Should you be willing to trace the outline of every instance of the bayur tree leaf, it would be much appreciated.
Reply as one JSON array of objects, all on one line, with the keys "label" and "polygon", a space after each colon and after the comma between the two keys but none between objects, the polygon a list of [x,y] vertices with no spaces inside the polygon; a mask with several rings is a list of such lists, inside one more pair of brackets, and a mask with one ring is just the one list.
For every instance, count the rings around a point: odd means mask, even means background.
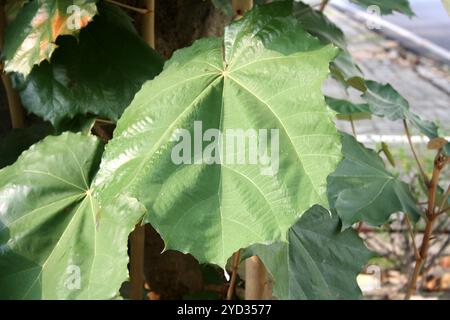
[{"label": "bayur tree leaf", "polygon": [[119,197],[112,203],[100,209],[90,184],[97,170],[103,147],[97,138],[83,134],[65,133],[59,136],[50,136],[25,151],[13,165],[0,170],[0,299],[107,299],[116,296],[121,285],[128,277],[127,265],[128,261],[127,246],[128,235],[144,211],[135,199]]},{"label": "bayur tree leaf", "polygon": [[15,14],[15,18],[8,26],[6,31],[4,52],[5,66],[5,71],[21,73],[25,76],[29,74],[33,66],[46,59],[49,59],[56,47],[55,41],[61,35],[69,35],[78,33],[80,29],[86,26],[97,12],[95,0],[35,0],[25,4],[17,14]]},{"label": "bayur tree leaf", "polygon": [[[109,142],[95,183],[102,203],[107,203],[121,194],[138,199],[148,210],[145,220],[151,223],[164,239],[166,248],[192,253],[200,262],[210,262],[223,266],[234,251],[255,243],[266,243],[286,239],[288,229],[304,211],[317,203],[327,206],[326,189],[326,178],[335,168],[341,157],[339,136],[332,121],[332,112],[327,108],[320,88],[329,73],[328,66],[338,50],[331,45],[325,45],[304,31],[300,23],[293,17],[271,16],[273,12],[289,12],[291,3],[279,2],[256,8],[226,28],[224,38],[210,38],[197,41],[191,47],[177,51],[166,64],[162,73],[153,80],[146,83],[118,122],[113,139]],[[267,157],[256,156],[260,150],[267,151]],[[242,140],[235,137],[240,131]]]},{"label": "bayur tree leaf", "polygon": [[258,255],[274,279],[273,295],[280,299],[304,299],[313,300],[336,299],[358,299],[362,297],[361,292],[356,281],[356,276],[373,255],[366,247],[355,231],[350,229],[340,232],[340,220],[336,213],[319,206],[314,206],[303,215],[299,220],[289,231],[288,242],[279,242],[269,245],[255,244],[247,250],[249,255]]},{"label": "bayur tree leaf", "polygon": [[75,37],[65,36],[59,38],[57,42],[59,46],[53,55],[50,62],[46,61],[35,67],[27,78],[20,76],[14,77],[15,85],[19,92],[24,107],[29,111],[52,123],[56,127],[64,127],[72,118],[83,115],[90,114],[110,119],[116,121],[145,81],[151,79],[162,70],[163,61],[161,57],[143,41],[135,31],[130,19],[117,5],[99,4],[99,13],[87,27],[81,30],[78,41]]},{"label": "bayur tree leaf", "polygon": [[392,213],[401,211],[409,214],[414,221],[418,220],[420,213],[417,208],[416,202],[409,189],[408,185],[391,174],[386,170],[383,162],[377,153],[365,147],[348,134],[343,133],[343,149],[344,159],[338,166],[335,172],[328,177],[328,195],[331,207],[336,210],[343,223],[343,228],[350,227],[354,222],[363,221],[372,225],[380,225],[386,223]]}]

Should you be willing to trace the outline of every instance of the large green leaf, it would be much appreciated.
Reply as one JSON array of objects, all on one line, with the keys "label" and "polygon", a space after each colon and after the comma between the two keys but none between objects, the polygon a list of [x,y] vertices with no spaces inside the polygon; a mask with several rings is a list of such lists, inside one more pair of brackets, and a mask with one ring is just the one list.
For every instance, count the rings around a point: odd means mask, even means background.
[{"label": "large green leaf", "polygon": [[349,0],[367,9],[369,6],[378,6],[380,9],[380,13],[384,15],[389,14],[396,12],[402,13],[410,17],[414,16],[414,12],[412,11],[408,0]]},{"label": "large green leaf", "polygon": [[123,281],[127,279],[127,238],[142,211],[135,200],[126,198],[118,198],[115,203],[100,210],[90,184],[97,169],[103,147],[96,137],[79,134],[65,133],[60,136],[50,136],[23,153],[16,163],[0,171],[0,299],[104,299],[114,297]]},{"label": "large green leaf", "polygon": [[[223,266],[234,251],[252,244],[285,239],[288,229],[305,210],[318,202],[326,207],[326,176],[334,170],[341,157],[339,136],[332,121],[332,113],[327,108],[320,88],[328,73],[328,64],[337,52],[331,45],[325,46],[304,31],[296,19],[289,17],[273,17],[270,13],[290,10],[289,3],[278,2],[265,6],[257,7],[226,29],[224,39],[212,38],[197,41],[191,47],[177,51],[159,76],[144,85],[120,120],[105,153],[96,183],[100,188],[101,201],[106,203],[119,194],[126,194],[137,199],[145,205],[148,211],[146,218],[162,235],[167,248],[191,253],[201,262],[207,261]],[[244,161],[244,164],[232,163],[236,151],[246,155],[250,148],[248,142],[239,150],[222,150],[212,155],[205,148],[205,162],[201,161],[203,147],[218,146],[217,136],[199,143],[195,148],[188,147],[187,158],[201,160],[196,164],[175,164],[171,157],[182,129],[186,129],[185,135],[194,136],[194,121],[200,121],[204,130],[215,128],[226,134],[227,129],[257,130],[262,129],[279,130],[268,138],[269,153],[279,156],[279,165],[273,162],[272,173],[269,167]],[[279,152],[275,149],[279,135]],[[224,161],[217,161],[217,154]]]},{"label": "large green leaf", "polygon": [[408,101],[404,98],[389,84],[384,85],[374,81],[367,81],[365,82],[367,89],[366,91],[362,96],[368,103],[373,114],[381,117],[385,117],[392,121],[404,119],[408,120],[424,134],[431,139],[437,137],[438,137],[438,128],[436,124],[430,121],[423,120],[416,114],[410,111]]},{"label": "large green leaf", "polygon": [[75,34],[82,28],[88,24],[97,11],[95,3],[96,0],[35,0],[25,4],[17,14],[15,14],[15,19],[7,26],[5,37],[5,45],[4,49],[5,67],[5,72],[18,72],[25,76],[29,74],[34,65],[39,63],[45,59],[49,59],[57,46],[55,42],[59,35],[66,35]]},{"label": "large green leaf", "polygon": [[288,243],[279,242],[269,245],[255,245],[249,248],[250,254],[259,256],[274,279],[273,295],[281,299],[356,299],[361,298],[361,292],[355,278],[372,255],[367,249],[355,231],[350,229],[340,232],[340,221],[336,213],[327,210],[319,206],[314,206],[304,214],[294,226],[289,230]]},{"label": "large green leaf", "polygon": [[99,13],[89,25],[80,32],[78,39],[68,36],[59,38],[57,42],[59,47],[53,55],[50,63],[46,61],[35,67],[29,76],[25,79],[16,79],[16,86],[19,91],[24,106],[28,111],[37,115],[57,126],[61,125],[77,115],[93,114],[113,120],[117,120],[146,80],[151,79],[162,70],[163,59],[145,43],[134,30],[129,18],[125,13],[115,6],[105,4],[99,5]]},{"label": "large green leaf", "polygon": [[342,221],[345,228],[360,220],[372,225],[380,225],[386,223],[391,214],[400,211],[408,213],[415,222],[420,215],[413,197],[410,192],[408,185],[386,171],[383,161],[375,151],[366,148],[355,140],[353,136],[344,133],[342,138],[344,159],[338,166],[335,172],[328,177],[328,195],[330,206],[336,210]]}]

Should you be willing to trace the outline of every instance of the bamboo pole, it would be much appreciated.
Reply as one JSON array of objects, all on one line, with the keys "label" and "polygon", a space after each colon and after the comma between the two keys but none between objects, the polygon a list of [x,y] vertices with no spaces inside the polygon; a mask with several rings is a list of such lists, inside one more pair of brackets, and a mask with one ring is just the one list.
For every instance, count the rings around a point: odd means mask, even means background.
[{"label": "bamboo pole", "polygon": [[[143,291],[145,279],[144,272],[145,244],[145,228],[142,224],[137,224],[130,237],[130,299],[137,300],[141,300],[143,296]],[[155,48],[155,35],[154,20],[155,0],[142,0],[142,5],[146,13],[142,16],[141,25],[141,37],[153,48]]]},{"label": "bamboo pole", "polygon": [[143,7],[147,9],[147,13],[142,16],[141,33],[143,39],[154,49],[155,47],[155,17],[154,19],[155,11],[155,0],[144,0],[142,1]]},{"label": "bamboo pole", "polygon": [[[0,71],[2,80],[5,90],[11,119],[11,123],[13,128],[22,128],[25,126],[24,115],[19,96],[13,88],[10,77],[5,73],[3,71],[3,63],[0,63]],[[0,0],[0,50],[3,51],[4,39],[4,31],[6,26],[5,5],[5,0]]]},{"label": "bamboo pole", "polygon": [[[270,299],[271,295],[270,289],[268,285],[268,275],[266,270],[264,266],[259,258],[255,256],[248,258],[245,262],[246,275],[245,278],[245,300],[251,300]],[[232,4],[233,18],[238,19],[242,17],[246,11],[250,10],[253,6],[253,0],[232,0]]]}]

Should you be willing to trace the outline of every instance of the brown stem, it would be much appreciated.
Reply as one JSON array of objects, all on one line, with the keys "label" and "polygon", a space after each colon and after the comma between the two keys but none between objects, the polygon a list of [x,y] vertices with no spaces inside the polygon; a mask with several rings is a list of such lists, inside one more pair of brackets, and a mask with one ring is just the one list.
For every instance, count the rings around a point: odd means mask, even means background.
[{"label": "brown stem", "polygon": [[232,300],[235,291],[237,279],[237,273],[240,260],[241,249],[237,251],[237,252],[233,254],[232,262],[231,277],[229,286],[227,292],[226,300]]},{"label": "brown stem", "polygon": [[[25,125],[24,114],[19,96],[13,88],[10,77],[5,73],[3,71],[3,63],[0,63],[0,72],[2,80],[5,90],[7,98],[10,115],[11,119],[11,123],[13,128],[23,128]],[[4,39],[4,31],[6,26],[5,5],[5,0],[0,0],[0,51],[3,51]]]},{"label": "brown stem", "polygon": [[320,3],[319,11],[322,12],[323,12],[325,8],[329,2],[329,0],[322,0],[321,5]]},{"label": "brown stem", "polygon": [[408,141],[411,150],[415,160],[418,166],[420,172],[424,180],[424,181],[428,188],[430,183],[430,182],[428,177],[423,169],[423,168],[419,160],[415,150],[411,139],[411,135],[409,129],[406,119],[404,119],[403,122],[404,128]]},{"label": "brown stem", "polygon": [[432,177],[431,181],[428,188],[428,197],[427,220],[420,251],[420,256],[416,258],[414,269],[408,286],[406,296],[405,294],[405,299],[410,299],[411,295],[416,291],[417,281],[425,261],[427,257],[430,244],[430,240],[433,232],[433,224],[437,217],[435,205],[436,196],[436,192],[439,180],[440,173],[447,162],[446,157],[442,155],[442,150],[439,150],[434,161],[434,165]]},{"label": "brown stem", "polygon": [[415,256],[416,261],[417,260],[419,260],[421,256],[417,246],[415,238],[415,234],[413,230],[411,222],[408,215],[405,212],[405,218],[408,229],[409,234],[411,238]]},{"label": "brown stem", "polygon": [[357,135],[354,121],[352,115],[349,115],[349,119],[351,124],[352,133],[355,138],[357,137]]},{"label": "brown stem", "polygon": [[93,130],[97,136],[101,138],[101,139],[105,144],[109,141],[111,137],[110,136],[97,121],[94,123]]}]

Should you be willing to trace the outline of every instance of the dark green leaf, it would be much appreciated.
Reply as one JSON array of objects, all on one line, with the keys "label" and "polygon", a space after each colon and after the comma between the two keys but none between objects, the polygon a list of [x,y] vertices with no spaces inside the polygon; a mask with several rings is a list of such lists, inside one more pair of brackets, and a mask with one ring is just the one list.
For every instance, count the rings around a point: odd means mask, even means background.
[{"label": "dark green leaf", "polygon": [[350,120],[350,115],[353,120],[362,119],[371,119],[370,107],[366,104],[355,104],[347,100],[336,99],[329,97],[325,97],[326,102],[329,107],[338,113],[339,120],[340,119]]},{"label": "dark green leaf", "polygon": [[274,278],[273,295],[281,299],[357,299],[363,297],[356,281],[356,277],[363,267],[373,255],[367,249],[355,231],[350,229],[340,232],[340,222],[337,214],[329,211],[319,206],[314,206],[303,215],[300,219],[289,231],[288,239],[289,243],[278,242],[271,245],[253,245],[249,250],[251,255],[258,255]]},{"label": "dark green leaf", "polygon": [[48,124],[40,124],[38,125],[34,125],[28,128],[22,129],[14,129],[10,132],[4,137],[0,139],[0,168],[13,164],[24,150],[28,149],[32,145],[37,142],[41,140],[45,137],[53,132],[53,128]]},{"label": "dark green leaf", "polygon": [[438,137],[438,127],[434,122],[423,120],[416,114],[410,111],[408,101],[404,98],[389,84],[384,85],[374,81],[365,81],[367,91],[362,96],[366,101],[368,103],[373,114],[381,117],[385,117],[392,121],[407,119],[426,136],[431,139]]},{"label": "dark green leaf", "polygon": [[342,133],[344,159],[338,166],[335,172],[328,177],[328,195],[330,206],[336,210],[343,222],[343,227],[350,227],[354,222],[363,221],[372,225],[381,225],[387,222],[392,213],[402,211],[410,215],[415,222],[420,215],[413,197],[410,192],[408,185],[386,171],[383,161],[375,151],[366,148],[355,140],[354,136]]},{"label": "dark green leaf", "polygon": [[[5,45],[4,49],[5,67],[5,72],[17,72],[25,76],[27,76],[35,64],[39,64],[43,60],[49,59],[56,48],[55,42],[59,35],[70,35],[78,33],[80,29],[88,24],[97,11],[95,0],[35,0],[28,3],[23,6],[18,13],[10,14],[16,17],[7,27],[5,37]],[[17,11],[17,7],[10,7],[8,9]],[[75,14],[74,8],[79,11],[79,14]],[[78,7],[71,7],[74,5]]]},{"label": "dark green leaf", "polygon": [[117,7],[104,4],[99,6],[100,15],[96,16],[92,22],[79,33],[79,40],[69,36],[57,38],[59,47],[52,56],[51,63],[45,62],[34,68],[29,77],[25,80],[21,77],[17,77],[16,86],[19,90],[24,107],[30,112],[35,114],[59,127],[77,115],[93,114],[113,120],[117,120],[146,80],[152,79],[162,68],[162,58],[156,53],[135,33],[128,17]]}]

